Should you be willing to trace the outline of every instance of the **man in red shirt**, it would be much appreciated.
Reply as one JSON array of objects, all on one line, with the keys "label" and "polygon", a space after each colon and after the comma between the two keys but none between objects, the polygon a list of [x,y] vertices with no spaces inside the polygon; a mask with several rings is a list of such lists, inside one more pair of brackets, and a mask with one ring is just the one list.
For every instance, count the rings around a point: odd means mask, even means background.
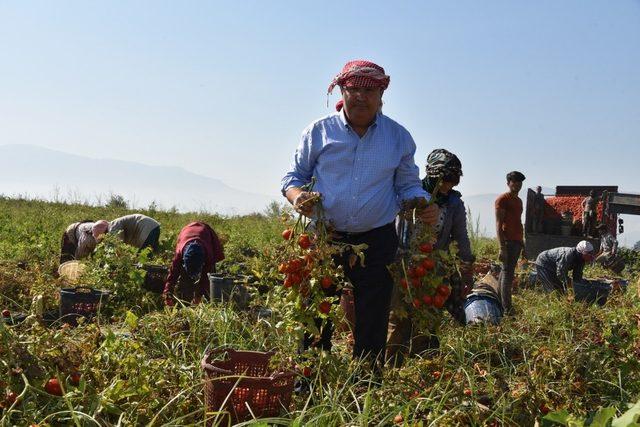
[{"label": "man in red shirt", "polygon": [[518,194],[522,187],[522,183],[526,177],[520,172],[514,171],[507,174],[507,183],[509,191],[499,196],[495,201],[497,238],[500,244],[500,254],[499,258],[502,263],[502,271],[500,277],[500,294],[502,305],[506,314],[512,313],[512,286],[517,263],[523,248],[523,228],[521,218],[523,210],[523,203]]},{"label": "man in red shirt", "polygon": [[215,264],[224,259],[223,248],[216,234],[210,226],[202,222],[194,222],[185,226],[178,235],[175,253],[165,285],[163,296],[167,305],[173,305],[173,295],[175,286],[178,282],[180,287],[185,289],[179,289],[178,297],[185,300],[190,300],[194,303],[198,303],[203,295],[208,295],[209,284],[208,273],[215,273]]}]

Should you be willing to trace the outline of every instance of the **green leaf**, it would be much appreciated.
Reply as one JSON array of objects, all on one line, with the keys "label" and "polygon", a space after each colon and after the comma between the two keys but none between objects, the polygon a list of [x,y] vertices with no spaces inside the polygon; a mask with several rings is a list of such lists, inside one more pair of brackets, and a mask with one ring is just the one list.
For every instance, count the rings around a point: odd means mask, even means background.
[{"label": "green leaf", "polygon": [[594,416],[592,422],[588,425],[591,427],[608,427],[610,422],[615,416],[616,412],[615,408],[611,407],[601,408]]},{"label": "green leaf", "polygon": [[640,416],[640,401],[634,405],[620,417],[614,420],[611,425],[613,427],[640,427],[640,423],[638,423]]},{"label": "green leaf", "polygon": [[[543,421],[544,420],[554,423],[561,424],[567,427],[570,415],[567,410],[561,410],[559,411],[552,412],[543,417]],[[545,424],[548,425],[550,424]]]},{"label": "green leaf", "polygon": [[138,316],[137,316],[133,313],[131,311],[127,311],[125,318],[125,321],[130,330],[133,330],[137,328],[138,324]]}]

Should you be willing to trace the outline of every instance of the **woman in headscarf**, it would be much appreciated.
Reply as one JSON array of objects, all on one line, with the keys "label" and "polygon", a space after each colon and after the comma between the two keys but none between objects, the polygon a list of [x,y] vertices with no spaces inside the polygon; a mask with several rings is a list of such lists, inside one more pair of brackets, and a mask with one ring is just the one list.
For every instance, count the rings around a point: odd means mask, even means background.
[{"label": "woman in headscarf", "polygon": [[[439,216],[435,227],[437,235],[433,250],[448,250],[451,243],[455,242],[459,248],[457,254],[462,262],[462,278],[457,273],[447,278],[452,291],[445,305],[452,317],[461,324],[465,324],[464,302],[466,294],[471,290],[473,283],[473,270],[472,265],[475,259],[472,252],[467,230],[466,208],[461,198],[461,193],[452,189],[459,184],[462,173],[462,166],[458,156],[444,149],[436,149],[427,156],[426,175],[422,181],[423,187],[432,197],[439,208]],[[401,318],[393,312],[390,318],[390,331],[388,339],[388,350],[389,358],[395,364],[402,364],[403,352],[409,349],[412,354],[419,354],[428,349],[439,346],[437,337],[427,331],[418,336],[413,330],[413,325],[410,317]],[[401,233],[400,250],[408,248],[408,236]],[[394,298],[394,305],[401,304],[398,292],[396,287]]]},{"label": "woman in headscarf", "polygon": [[159,248],[160,223],[152,218],[142,214],[130,214],[115,219],[109,222],[102,220],[96,222],[93,227],[93,235],[98,241],[102,234],[107,233],[116,235],[125,243],[138,248],[143,249],[149,247],[156,253]]},{"label": "woman in headscarf", "polygon": [[[198,303],[202,296],[208,295],[209,285],[208,273],[214,273],[216,269],[216,263],[224,259],[224,255],[222,245],[213,229],[208,225],[202,222],[194,222],[185,226],[178,235],[174,256],[165,285],[163,294],[166,305],[172,306],[174,302],[174,295],[181,299]],[[178,292],[174,290],[178,284]]]},{"label": "woman in headscarf", "polygon": [[93,228],[94,222],[90,220],[79,221],[68,226],[63,234],[61,244],[61,249],[60,264],[68,261],[81,259],[87,257],[95,248],[97,242],[93,235]]}]

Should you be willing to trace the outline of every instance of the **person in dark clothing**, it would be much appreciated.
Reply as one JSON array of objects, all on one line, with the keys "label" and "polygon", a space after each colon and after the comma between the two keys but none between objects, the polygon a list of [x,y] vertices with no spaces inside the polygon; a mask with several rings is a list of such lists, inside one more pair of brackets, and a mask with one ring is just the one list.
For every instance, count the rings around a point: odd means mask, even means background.
[{"label": "person in dark clothing", "polygon": [[514,171],[507,174],[506,178],[509,191],[501,195],[497,198],[495,203],[496,217],[496,228],[498,240],[500,244],[500,253],[499,257],[502,264],[502,271],[500,277],[500,287],[501,301],[506,314],[510,314],[512,310],[512,288],[517,262],[524,246],[523,241],[523,228],[521,218],[523,210],[523,204],[518,194],[526,177],[520,172]]},{"label": "person in dark clothing", "polygon": [[[460,181],[462,174],[462,164],[455,154],[443,149],[438,149],[431,152],[427,158],[426,175],[422,181],[423,187],[434,199],[439,208],[439,215],[435,228],[437,235],[434,250],[447,250],[454,241],[458,246],[458,256],[462,262],[463,278],[456,274],[448,279],[452,292],[446,303],[446,307],[452,317],[461,324],[465,325],[464,300],[473,283],[473,270],[472,265],[475,259],[472,253],[468,235],[466,209],[459,192],[453,189]],[[402,305],[399,288],[395,286],[392,305],[394,309],[390,317],[387,349],[388,355],[387,359],[396,366],[402,363],[403,355],[407,350],[412,354],[419,354],[437,345],[437,337],[428,332],[418,335],[415,331],[410,317],[401,318],[394,311]],[[409,233],[405,231],[409,225],[407,220],[401,217],[397,221],[401,252],[409,247]]]},{"label": "person in dark clothing", "polygon": [[582,203],[583,212],[582,217],[583,225],[583,229],[582,234],[586,237],[594,235],[594,231],[597,219],[597,210],[598,200],[593,190],[591,190],[588,197],[585,198]]},{"label": "person in dark clothing", "polygon": [[[194,222],[185,226],[179,233],[174,256],[165,285],[163,294],[166,305],[172,306],[174,302],[174,293],[181,299],[198,303],[202,297],[208,295],[209,287],[208,273],[214,273],[216,263],[224,259],[223,247],[213,229],[208,225],[202,222]],[[177,284],[179,290],[174,291]]]},{"label": "person in dark clothing", "polygon": [[589,241],[580,241],[576,247],[560,247],[544,251],[539,254],[535,262],[538,280],[542,283],[544,289],[549,293],[555,290],[565,293],[569,284],[569,271],[572,271],[572,278],[574,282],[582,280],[585,263],[593,261],[594,257],[594,247]]}]

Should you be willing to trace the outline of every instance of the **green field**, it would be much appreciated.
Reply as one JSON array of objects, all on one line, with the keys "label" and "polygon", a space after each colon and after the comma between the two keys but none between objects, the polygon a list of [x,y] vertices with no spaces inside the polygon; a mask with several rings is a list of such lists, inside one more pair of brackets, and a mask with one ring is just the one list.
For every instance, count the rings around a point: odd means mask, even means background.
[{"label": "green field", "polygon": [[[15,326],[0,326],[0,426],[71,425],[204,425],[203,374],[199,364],[206,348],[225,346],[237,349],[276,350],[279,362],[311,367],[312,393],[294,396],[290,411],[277,419],[252,421],[257,424],[300,425],[451,425],[555,425],[551,418],[567,425],[607,426],[640,399],[640,331],[637,317],[639,310],[634,267],[626,274],[633,284],[627,294],[614,294],[603,308],[587,307],[564,296],[542,294],[534,289],[520,289],[514,297],[518,315],[495,327],[457,327],[446,315],[439,352],[423,359],[410,359],[402,369],[386,369],[382,386],[373,387],[359,376],[360,367],[351,361],[346,333],[338,333],[333,354],[298,355],[298,337],[280,326],[279,312],[272,321],[258,320],[249,313],[218,304],[165,308],[158,297],[140,290],[143,274],[132,265],[147,259],[126,246],[102,244],[88,266],[87,284],[112,290],[115,296],[96,322],[76,328],[44,326],[35,316]],[[130,212],[120,209],[0,198],[0,308],[16,313],[32,311],[32,299],[42,294],[45,311],[57,308],[57,290],[64,285],[56,276],[61,235],[67,225],[80,219],[110,219]],[[262,214],[228,218],[208,214],[142,211],[162,222],[160,262],[168,263],[179,228],[192,220],[209,222],[225,243],[224,270],[254,275],[267,288],[275,286],[271,259],[281,242],[282,223],[276,208]],[[479,257],[495,257],[495,242],[474,236],[474,247]],[[43,390],[44,382],[53,377],[60,379],[65,396],[52,396]],[[640,412],[638,407],[614,422],[613,426],[633,425],[633,414]],[[270,292],[255,298],[256,304],[269,305],[275,296]],[[72,385],[70,376],[77,371],[81,376],[79,386]],[[11,406],[5,396],[12,391],[19,396]]]}]

